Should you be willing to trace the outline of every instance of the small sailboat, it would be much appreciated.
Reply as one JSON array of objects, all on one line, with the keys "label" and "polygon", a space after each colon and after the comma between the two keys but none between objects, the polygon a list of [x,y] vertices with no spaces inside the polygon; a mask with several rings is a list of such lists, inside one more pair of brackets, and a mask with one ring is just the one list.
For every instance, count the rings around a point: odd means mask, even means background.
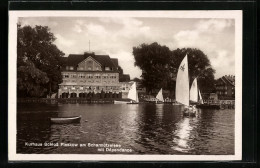
[{"label": "small sailboat", "polygon": [[200,104],[204,104],[201,94],[200,90],[198,90],[199,92],[199,102]]},{"label": "small sailboat", "polygon": [[198,88],[197,83],[197,79],[196,77],[193,81],[192,86],[191,84],[190,95],[190,101],[193,103],[197,103],[198,101]]},{"label": "small sailboat", "polygon": [[139,102],[138,93],[136,89],[136,82],[134,82],[130,89],[128,94],[128,98],[132,100],[128,103],[126,104],[138,104]]},{"label": "small sailboat", "polygon": [[129,103],[129,101],[114,101],[114,104],[138,104],[139,102],[138,94],[136,88],[136,82],[134,82],[130,88],[129,92],[128,93],[128,99],[131,99]]},{"label": "small sailboat", "polygon": [[196,110],[194,106],[190,106],[190,97],[189,80],[188,67],[188,63],[187,54],[182,61],[179,67],[177,75],[176,84],[176,102],[184,105],[185,107],[183,111],[183,115],[186,116],[195,116],[196,112]]},{"label": "small sailboat", "polygon": [[162,92],[162,88],[161,88],[156,97],[157,101],[156,100],[156,104],[159,104],[164,102],[164,100]]},{"label": "small sailboat", "polygon": [[190,102],[191,102],[198,105],[199,104],[203,104],[203,101],[200,90],[198,88],[197,82],[197,78],[195,78],[191,86],[190,93]]}]

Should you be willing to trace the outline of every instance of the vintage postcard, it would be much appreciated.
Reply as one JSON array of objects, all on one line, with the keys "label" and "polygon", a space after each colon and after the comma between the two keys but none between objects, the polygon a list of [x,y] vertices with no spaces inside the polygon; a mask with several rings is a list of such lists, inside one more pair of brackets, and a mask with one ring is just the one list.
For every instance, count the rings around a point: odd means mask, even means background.
[{"label": "vintage postcard", "polygon": [[9,160],[14,161],[39,160],[57,160],[72,161],[76,160],[93,161],[161,161],[242,160],[242,10],[208,11],[15,11],[9,10],[9,58],[8,65],[9,69],[8,104],[8,142]]}]

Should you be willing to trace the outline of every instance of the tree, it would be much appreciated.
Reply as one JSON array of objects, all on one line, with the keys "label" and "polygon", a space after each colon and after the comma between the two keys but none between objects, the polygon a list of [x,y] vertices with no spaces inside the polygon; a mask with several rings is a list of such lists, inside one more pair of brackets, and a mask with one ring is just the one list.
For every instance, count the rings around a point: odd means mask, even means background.
[{"label": "tree", "polygon": [[174,75],[177,75],[177,71],[179,67],[179,65],[187,53],[188,59],[189,74],[190,80],[190,85],[191,85],[193,81],[197,76],[198,81],[198,85],[200,89],[203,92],[209,92],[213,90],[214,90],[214,80],[215,82],[214,75],[215,71],[211,66],[211,64],[207,56],[201,50],[194,48],[183,48],[181,49],[177,49],[173,51],[173,56],[171,60],[171,67],[173,67],[174,71]]},{"label": "tree", "polygon": [[27,26],[21,27],[21,25],[18,25],[17,48],[17,74],[18,96],[42,97],[47,94],[51,94],[58,91],[58,84],[62,82],[61,69],[63,63],[61,58],[65,54],[56,47],[53,43],[56,39],[54,35],[47,26],[35,26],[33,29],[31,26]]},{"label": "tree", "polygon": [[149,94],[154,88],[166,87],[167,85],[167,80],[170,72],[168,66],[171,55],[171,52],[168,47],[159,45],[159,44],[155,42],[151,44],[141,44],[141,45],[137,47],[133,47],[133,53],[135,60],[135,66],[138,66],[142,71],[142,85],[145,86]]},{"label": "tree", "polygon": [[168,89],[172,92],[175,92],[176,79],[179,66],[181,62],[187,53],[188,59],[189,72],[190,80],[190,86],[196,77],[198,78],[198,86],[202,92],[209,92],[214,90],[214,76],[215,70],[211,66],[211,64],[207,56],[201,50],[194,48],[186,48],[178,49],[171,51],[168,47],[159,45],[159,44],[155,42],[151,44],[142,44],[137,47],[133,47],[133,53],[135,60],[135,66],[139,66],[142,71],[142,84],[147,90],[149,94],[152,89],[157,89],[161,88]]}]

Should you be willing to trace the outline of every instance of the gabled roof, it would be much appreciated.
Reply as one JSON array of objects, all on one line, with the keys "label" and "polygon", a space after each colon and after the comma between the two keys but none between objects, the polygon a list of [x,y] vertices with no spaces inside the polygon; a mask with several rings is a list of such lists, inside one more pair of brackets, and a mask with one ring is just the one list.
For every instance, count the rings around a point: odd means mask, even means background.
[{"label": "gabled roof", "polygon": [[226,78],[228,77],[223,76],[222,79],[226,81],[226,83],[230,84],[230,85],[234,86],[234,84],[228,79]]},{"label": "gabled roof", "polygon": [[230,85],[234,86],[234,84],[228,79],[224,76],[220,78],[216,81],[220,82]]},{"label": "gabled roof", "polygon": [[75,66],[79,64],[79,63],[85,59],[84,55],[70,54],[68,57],[67,61],[67,65],[70,66]]},{"label": "gabled roof", "polygon": [[107,55],[98,55],[90,54],[92,55],[75,54],[70,54],[67,59],[67,65],[70,66],[76,66],[81,62],[86,59],[86,58],[91,57],[101,64],[102,68],[106,67],[110,67],[114,69],[115,71],[117,68],[118,64],[118,60],[114,58],[112,59]]},{"label": "gabled roof", "polygon": [[112,61],[117,68],[118,66],[118,59],[116,58],[111,58]]},{"label": "gabled roof", "polygon": [[102,66],[111,67],[117,68],[116,67],[112,61],[112,59],[107,55],[94,55],[94,57],[93,58],[99,62]]}]

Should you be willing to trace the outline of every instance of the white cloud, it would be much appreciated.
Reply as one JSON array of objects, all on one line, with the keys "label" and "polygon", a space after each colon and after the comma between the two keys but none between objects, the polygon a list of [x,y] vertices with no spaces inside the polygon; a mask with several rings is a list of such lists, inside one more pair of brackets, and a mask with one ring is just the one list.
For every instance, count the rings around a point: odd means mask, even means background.
[{"label": "white cloud", "polygon": [[89,24],[85,24],[85,27],[87,31],[86,30],[86,35],[90,35],[102,37],[106,37],[107,36],[107,32],[105,28],[103,26],[96,24],[91,23]]},{"label": "white cloud", "polygon": [[73,30],[74,31],[78,33],[81,33],[82,31],[82,29],[80,25],[76,24],[75,25],[74,27]]},{"label": "white cloud", "polygon": [[230,74],[234,74],[235,69],[233,64],[234,60],[234,55],[230,53],[234,53],[234,47],[230,44],[234,44],[234,39],[229,34],[225,37],[226,30],[232,26],[233,26],[233,21],[224,19],[211,19],[209,20],[201,20],[191,28],[187,30],[181,30],[174,35],[173,34],[173,39],[177,48],[184,48],[182,47],[189,48],[187,47],[193,48],[197,48],[203,51],[208,57],[213,67],[217,70],[216,77],[221,77],[220,75]]},{"label": "white cloud", "polygon": [[57,38],[55,42],[56,45],[66,47],[72,47],[75,43],[75,41],[73,40],[67,39],[61,35],[59,34],[55,34],[56,39]]},{"label": "white cloud", "polygon": [[221,31],[226,28],[230,27],[232,25],[232,21],[231,20],[217,19],[211,19],[209,20],[201,20],[201,21],[197,23],[196,27],[198,28],[196,29],[202,32],[209,31]]},{"label": "white cloud", "polygon": [[121,51],[121,52],[116,53],[109,55],[114,58],[118,58],[119,62],[119,65],[123,68],[124,74],[130,74],[130,78],[133,79],[135,77],[136,77],[140,78],[141,74],[142,74],[140,69],[139,68],[134,66],[134,62],[135,62],[134,58],[130,52]]},{"label": "white cloud", "polygon": [[177,43],[179,47],[187,47],[187,46],[191,47],[195,47],[199,44],[198,43],[200,37],[200,33],[198,31],[190,30],[183,30],[185,31],[181,31],[174,35],[174,39]]}]

